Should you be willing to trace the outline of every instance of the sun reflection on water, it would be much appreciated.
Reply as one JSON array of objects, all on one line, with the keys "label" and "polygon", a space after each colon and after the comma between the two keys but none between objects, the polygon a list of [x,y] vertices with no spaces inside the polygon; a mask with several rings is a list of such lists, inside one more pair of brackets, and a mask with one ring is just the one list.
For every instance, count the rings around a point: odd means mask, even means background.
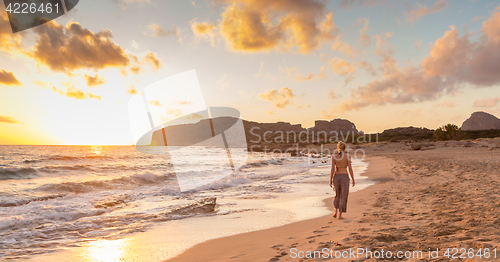
[{"label": "sun reflection on water", "polygon": [[89,243],[88,247],[84,249],[82,256],[84,257],[84,261],[89,261],[95,262],[99,261],[106,262],[114,262],[123,261],[122,259],[125,254],[129,239],[120,239],[118,240],[100,240]]},{"label": "sun reflection on water", "polygon": [[91,148],[91,152],[96,155],[101,155],[102,149],[102,147],[100,146],[92,146]]}]

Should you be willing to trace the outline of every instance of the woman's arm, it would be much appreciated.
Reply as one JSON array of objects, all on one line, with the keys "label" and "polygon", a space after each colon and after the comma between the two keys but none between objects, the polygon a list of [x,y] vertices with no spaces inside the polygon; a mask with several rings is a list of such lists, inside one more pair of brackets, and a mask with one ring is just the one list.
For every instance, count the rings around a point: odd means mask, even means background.
[{"label": "woman's arm", "polygon": [[331,160],[331,164],[330,181],[330,187],[333,187],[333,177],[335,173],[336,169],[336,165],[335,160],[333,155],[332,154]]},{"label": "woman's arm", "polygon": [[352,158],[348,157],[348,168],[350,176],[351,176],[352,184],[353,188],[355,185],[354,174],[351,163],[351,159]]}]

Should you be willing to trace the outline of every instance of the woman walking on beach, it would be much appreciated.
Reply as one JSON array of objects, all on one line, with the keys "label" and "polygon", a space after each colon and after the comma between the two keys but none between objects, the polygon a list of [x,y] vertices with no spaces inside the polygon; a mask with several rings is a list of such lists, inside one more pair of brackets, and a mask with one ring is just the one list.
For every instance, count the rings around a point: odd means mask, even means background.
[{"label": "woman walking on beach", "polygon": [[330,187],[334,186],[333,187],[336,193],[334,201],[335,213],[334,211],[333,217],[336,218],[338,213],[338,218],[343,220],[342,213],[347,211],[347,203],[349,191],[349,181],[348,170],[352,180],[352,186],[354,187],[355,183],[354,179],[354,175],[351,164],[351,160],[349,155],[345,153],[345,149],[346,145],[344,142],[340,141],[337,146],[338,150],[338,153],[332,155],[331,162]]}]

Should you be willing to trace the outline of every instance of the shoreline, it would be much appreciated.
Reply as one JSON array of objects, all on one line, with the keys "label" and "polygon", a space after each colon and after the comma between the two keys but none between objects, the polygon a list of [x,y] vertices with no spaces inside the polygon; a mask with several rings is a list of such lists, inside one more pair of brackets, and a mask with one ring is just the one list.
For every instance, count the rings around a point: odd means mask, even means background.
[{"label": "shoreline", "polygon": [[[360,175],[378,183],[350,194],[348,204],[348,212],[344,214],[345,220],[332,219],[331,214],[317,218],[305,220],[267,229],[255,231],[209,240],[198,244],[186,250],[181,254],[165,261],[173,262],[180,261],[226,261],[230,260],[243,261],[264,261],[290,258],[286,246],[304,250],[315,250],[308,247],[316,242],[315,238],[323,236],[331,236],[331,241],[340,241],[348,236],[350,232],[360,229],[350,222],[355,218],[362,217],[364,212],[370,210],[369,206],[374,200],[367,197],[375,191],[383,188],[384,182],[392,179],[390,171],[394,164],[392,159],[384,157],[368,156],[365,160],[368,164],[368,169]],[[332,196],[322,200],[333,214]],[[337,229],[337,233],[333,235],[326,233],[327,229]]]},{"label": "shoreline", "polygon": [[[325,172],[329,172],[329,166],[321,165],[315,166],[307,166],[303,168],[291,168],[297,172],[292,172],[289,165],[266,166],[268,170],[263,173],[284,173],[276,176],[278,180],[258,180],[252,185],[256,187],[269,186],[272,191],[264,194],[257,193],[258,198],[253,195],[241,195],[239,190],[225,195],[217,192],[207,191],[203,197],[218,197],[218,209],[219,215],[194,217],[186,219],[172,220],[159,223],[142,231],[113,238],[103,238],[92,241],[86,242],[78,246],[61,248],[55,252],[49,252],[32,256],[35,261],[91,261],[107,249],[106,259],[119,258],[123,261],[161,261],[173,258],[193,246],[208,240],[250,232],[263,230],[323,216],[331,212],[324,202],[325,198],[334,194],[327,184],[327,178],[323,179]],[[361,190],[368,186],[372,183],[363,175],[368,165],[364,163],[359,163],[354,166],[358,184],[354,189]],[[280,185],[284,187],[285,191],[281,192]],[[276,182],[282,179],[284,183]],[[298,184],[292,181],[301,181]],[[234,205],[241,206],[235,209]],[[248,171],[253,174],[252,170]]]}]

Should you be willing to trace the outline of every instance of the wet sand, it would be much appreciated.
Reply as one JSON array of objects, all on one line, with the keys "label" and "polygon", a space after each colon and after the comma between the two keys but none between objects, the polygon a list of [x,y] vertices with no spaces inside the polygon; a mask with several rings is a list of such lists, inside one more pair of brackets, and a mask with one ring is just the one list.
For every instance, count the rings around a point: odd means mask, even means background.
[{"label": "wet sand", "polygon": [[[422,150],[411,150],[411,145],[403,143],[376,143],[360,146],[366,153],[369,166],[365,175],[378,183],[363,190],[350,194],[347,213],[344,220],[333,219],[330,215],[274,228],[210,240],[194,246],[170,261],[309,261],[324,260],[344,255],[349,258],[335,258],[340,261],[379,261],[388,260],[389,251],[393,258],[398,254],[406,261],[453,261],[454,254],[456,261],[492,261],[500,258],[500,139],[482,139],[474,141],[462,141],[427,143],[422,146]],[[332,209],[332,198],[324,200],[328,207]],[[486,249],[490,258],[484,258]]]}]

